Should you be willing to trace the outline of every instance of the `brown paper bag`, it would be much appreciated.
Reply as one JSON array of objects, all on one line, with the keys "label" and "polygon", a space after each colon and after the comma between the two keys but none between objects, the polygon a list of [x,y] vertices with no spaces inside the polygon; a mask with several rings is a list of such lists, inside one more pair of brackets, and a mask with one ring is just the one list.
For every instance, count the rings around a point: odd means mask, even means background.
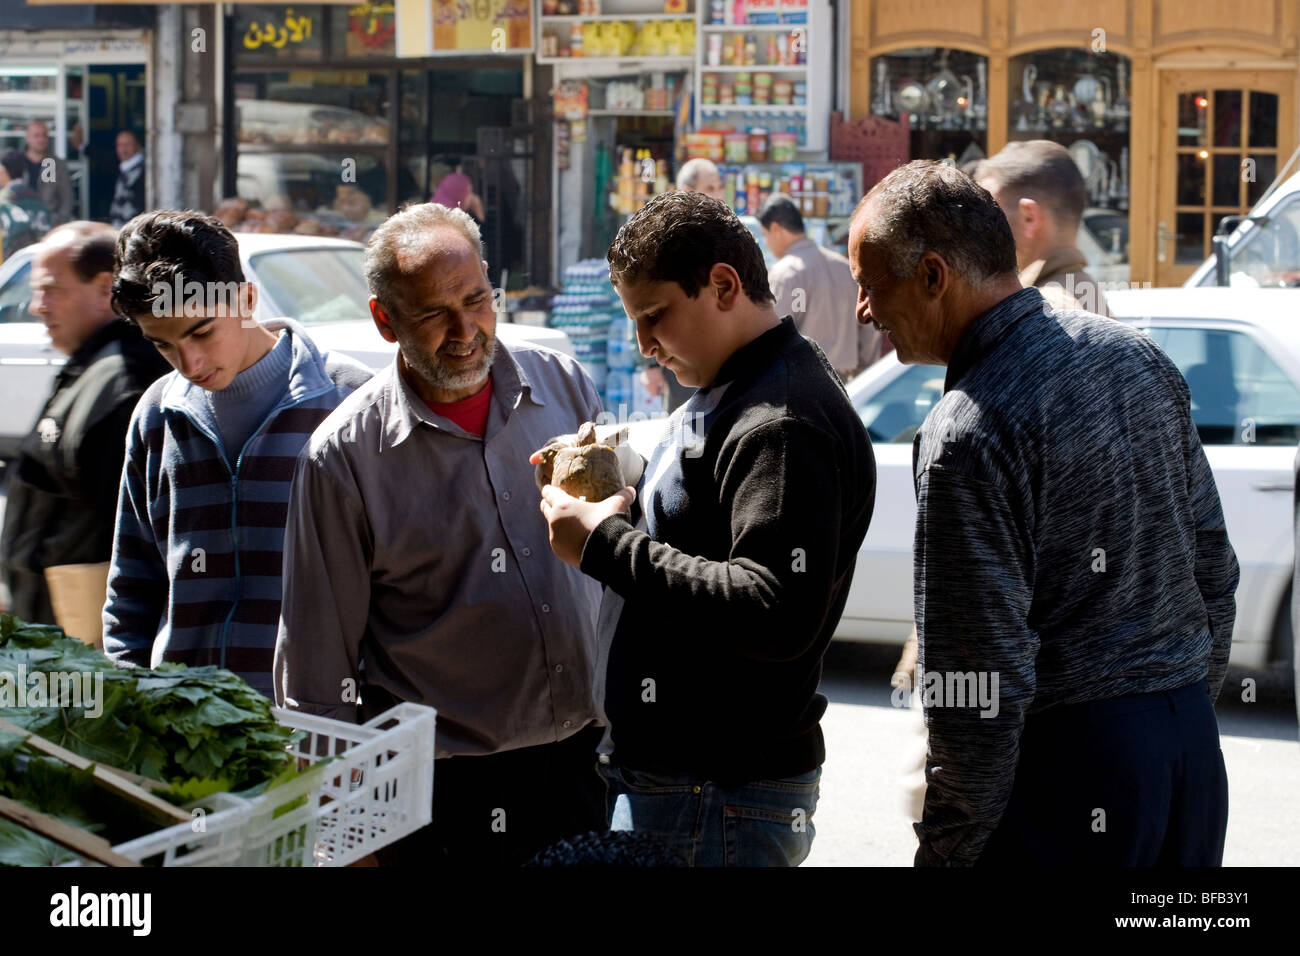
[{"label": "brown paper bag", "polygon": [[103,632],[102,613],[106,600],[107,584],[110,562],[91,564],[67,565],[46,568],[44,573],[57,623],[69,636],[77,638],[94,647],[102,649]]}]

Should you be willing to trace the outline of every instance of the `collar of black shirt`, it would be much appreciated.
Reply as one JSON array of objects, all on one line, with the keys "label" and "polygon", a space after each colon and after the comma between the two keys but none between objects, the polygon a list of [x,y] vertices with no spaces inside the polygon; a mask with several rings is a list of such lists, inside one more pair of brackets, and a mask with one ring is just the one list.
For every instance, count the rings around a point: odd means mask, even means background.
[{"label": "collar of black shirt", "polygon": [[767,366],[771,361],[798,333],[791,316],[785,316],[779,325],[763,333],[736,351],[724,362],[714,380],[706,389],[711,389],[744,377]]},{"label": "collar of black shirt", "polygon": [[948,363],[944,390],[945,394],[956,386],[964,375],[1006,335],[1017,322],[1035,313],[1042,314],[1045,307],[1044,300],[1038,289],[1033,287],[1024,289],[1004,299],[974,320],[962,335]]}]

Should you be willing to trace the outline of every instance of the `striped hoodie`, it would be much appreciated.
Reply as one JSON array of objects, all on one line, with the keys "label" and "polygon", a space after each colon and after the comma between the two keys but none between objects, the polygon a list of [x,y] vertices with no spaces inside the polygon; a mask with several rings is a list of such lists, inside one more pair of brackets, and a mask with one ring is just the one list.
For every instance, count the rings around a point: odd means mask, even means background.
[{"label": "striped hoodie", "polygon": [[272,692],[271,672],[280,611],[283,540],[291,482],[298,453],[316,428],[346,396],[370,377],[372,371],[346,356],[322,354],[299,324],[279,318],[263,323],[273,331],[284,329],[293,337],[289,389],[237,455],[233,474],[222,453],[216,425],[199,389],[176,371],[158,380],[140,399],[129,427],[104,617],[104,650],[117,663],[152,667],[163,661],[227,667],[269,697]]}]

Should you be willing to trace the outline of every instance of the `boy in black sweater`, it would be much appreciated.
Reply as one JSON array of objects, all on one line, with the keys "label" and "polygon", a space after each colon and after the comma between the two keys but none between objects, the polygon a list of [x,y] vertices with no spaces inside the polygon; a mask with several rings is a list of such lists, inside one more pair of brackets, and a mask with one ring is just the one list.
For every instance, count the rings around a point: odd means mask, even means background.
[{"label": "boy in black sweater", "polygon": [[673,192],[655,199],[623,226],[608,253],[613,283],[636,326],[640,349],[699,391],[669,421],[668,431],[649,459],[639,493],[644,524],[630,511],[636,493],[629,488],[602,502],[583,502],[547,485],[541,503],[556,554],[607,587],[601,618],[610,643],[605,700],[614,746],[613,763],[601,767],[619,808],[614,826],[650,832],[693,865],[798,865],[810,851],[824,744],[819,722],[828,702],[817,690],[824,653],[841,615],[874,503],[876,475],[870,441],[838,378],[818,347],[775,313],[761,252],[747,229],[726,206],[700,194]]}]

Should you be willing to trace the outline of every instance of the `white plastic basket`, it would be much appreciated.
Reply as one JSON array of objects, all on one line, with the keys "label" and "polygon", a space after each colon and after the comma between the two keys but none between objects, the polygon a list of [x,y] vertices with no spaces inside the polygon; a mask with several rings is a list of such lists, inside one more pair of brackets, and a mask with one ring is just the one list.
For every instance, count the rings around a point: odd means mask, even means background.
[{"label": "white plastic basket", "polygon": [[220,792],[203,801],[213,812],[197,815],[192,823],[174,826],[113,847],[116,853],[141,863],[168,866],[345,866],[431,822],[436,710],[420,704],[402,703],[362,725],[275,708],[275,716],[282,725],[307,733],[292,749],[303,761],[320,766],[251,800]]}]

